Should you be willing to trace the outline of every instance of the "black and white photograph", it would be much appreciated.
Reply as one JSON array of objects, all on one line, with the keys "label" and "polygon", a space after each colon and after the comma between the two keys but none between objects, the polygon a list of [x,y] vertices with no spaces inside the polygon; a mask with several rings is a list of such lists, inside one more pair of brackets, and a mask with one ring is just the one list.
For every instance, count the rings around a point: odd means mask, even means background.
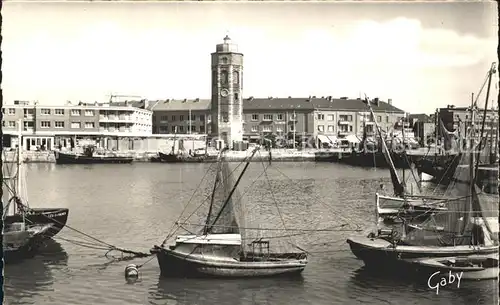
[{"label": "black and white photograph", "polygon": [[2,252],[0,304],[15,305],[143,305],[247,305],[415,304],[499,305],[499,74],[498,70],[499,28],[497,1],[32,1],[6,0],[1,8],[1,108]]}]

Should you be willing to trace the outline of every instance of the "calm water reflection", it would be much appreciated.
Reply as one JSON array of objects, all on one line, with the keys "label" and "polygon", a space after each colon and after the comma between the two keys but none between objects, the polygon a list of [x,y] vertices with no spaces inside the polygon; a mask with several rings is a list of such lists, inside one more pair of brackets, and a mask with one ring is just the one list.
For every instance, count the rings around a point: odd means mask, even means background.
[{"label": "calm water reflection", "polygon": [[[140,281],[128,285],[122,275],[127,262],[108,264],[103,251],[80,247],[63,240],[57,240],[46,247],[39,256],[22,264],[6,266],[5,292],[7,304],[219,304],[223,305],[256,304],[474,304],[492,304],[496,282],[464,282],[459,289],[443,288],[438,296],[421,284],[402,279],[393,279],[367,273],[349,251],[345,239],[351,232],[326,232],[298,236],[295,241],[312,253],[309,264],[300,279],[202,280],[184,279],[178,280],[160,279],[156,259],[146,263],[142,269]],[[30,204],[36,206],[71,208],[68,224],[109,243],[146,252],[154,244],[160,243],[192,194],[209,164],[138,164],[127,165],[71,166],[58,166],[51,164],[30,164],[28,170]],[[363,169],[335,164],[291,163],[273,163],[272,167],[277,168],[291,178],[295,184],[291,184],[276,171],[268,172],[274,185],[280,189],[278,193],[288,223],[299,228],[335,227],[347,222],[353,226],[365,227],[373,222],[374,192],[382,180],[389,186],[388,172],[384,170]],[[70,230],[64,229],[60,236],[65,238],[82,238]],[[265,194],[262,187],[250,194],[256,198]],[[249,167],[249,176],[260,172]],[[146,259],[137,259],[133,263],[142,264]]]}]

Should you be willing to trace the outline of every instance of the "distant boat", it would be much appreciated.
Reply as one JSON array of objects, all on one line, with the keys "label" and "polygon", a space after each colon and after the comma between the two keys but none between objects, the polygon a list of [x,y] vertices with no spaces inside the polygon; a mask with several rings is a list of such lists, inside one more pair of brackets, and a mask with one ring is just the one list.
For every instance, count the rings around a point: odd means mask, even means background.
[{"label": "distant boat", "polygon": [[498,253],[487,255],[479,255],[459,256],[436,258],[426,258],[404,259],[402,261],[411,272],[416,272],[417,275],[427,279],[437,272],[439,272],[447,275],[450,271],[452,274],[461,273],[461,279],[468,280],[476,280],[497,279],[499,275],[499,260]]},{"label": "distant boat", "polygon": [[84,146],[84,154],[70,153],[66,153],[59,151],[54,151],[56,162],[56,164],[90,164],[113,163],[129,163],[133,162],[134,158],[130,156],[118,156],[114,154],[107,154],[101,155],[95,154],[95,146],[91,145],[86,145],[88,146]]},{"label": "distant boat", "polygon": [[158,152],[158,157],[152,159],[152,162],[171,163],[176,163],[191,162],[195,163],[208,161],[209,157],[205,154],[201,155],[194,155],[196,156],[188,155],[174,154],[172,153],[168,154],[160,152]]},{"label": "distant boat", "polygon": [[[24,161],[22,157],[22,148],[18,145],[14,162],[8,162],[4,163],[4,178],[3,185],[5,197],[2,200],[6,213],[4,213],[4,224],[7,226],[25,222],[29,225],[51,225],[49,229],[43,231],[43,238],[50,238],[56,235],[66,224],[69,212],[69,208],[33,208],[29,206],[28,200],[26,174]],[[19,135],[19,144],[21,142]]]},{"label": "distant boat", "polygon": [[[271,241],[263,237],[250,237],[243,224],[247,215],[243,212],[239,213],[235,212],[243,208],[239,195],[235,194],[239,183],[257,150],[255,149],[243,169],[236,182],[232,182],[231,173],[224,155],[226,150],[222,151],[220,155],[213,189],[205,223],[199,233],[177,236],[173,245],[167,246],[165,241],[162,246],[154,246],[151,252],[156,254],[162,275],[168,277],[172,276],[189,277],[193,276],[224,277],[264,277],[284,275],[299,274],[303,271],[307,263],[307,256],[304,251],[296,252],[278,250],[272,251],[270,245]],[[272,243],[277,244],[279,240],[273,239]],[[216,194],[222,196],[216,198]]]}]

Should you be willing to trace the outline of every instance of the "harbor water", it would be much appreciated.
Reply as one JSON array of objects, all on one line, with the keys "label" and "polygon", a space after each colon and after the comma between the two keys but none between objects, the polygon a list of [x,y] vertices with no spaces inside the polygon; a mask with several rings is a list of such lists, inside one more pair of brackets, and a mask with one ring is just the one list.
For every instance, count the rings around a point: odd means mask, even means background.
[{"label": "harbor water", "polygon": [[[342,231],[312,232],[295,237],[295,242],[310,253],[308,265],[300,278],[290,279],[209,279],[160,279],[160,272],[156,259],[139,258],[132,261],[112,262],[104,256],[106,251],[73,244],[75,239],[82,240],[82,236],[67,228],[63,229],[55,240],[46,244],[39,255],[20,264],[6,265],[5,270],[5,304],[21,304],[54,305],[65,304],[159,304],[178,305],[211,304],[229,305],[272,304],[324,305],[337,304],[497,304],[497,281],[461,282],[459,287],[454,283],[441,287],[438,294],[427,286],[427,282],[420,282],[367,272],[350,251],[345,241],[348,236],[355,234],[365,235],[373,226],[375,192],[382,182],[391,190],[388,170],[360,168],[331,163],[298,162],[294,163],[273,163],[268,171],[289,228],[338,228],[348,222],[347,228],[361,227],[363,232]],[[51,164],[27,164],[29,202],[32,207],[66,207],[70,209],[68,224],[92,236],[119,247],[146,252],[155,244],[161,243],[195,190],[198,183],[210,164],[165,164],[137,163],[124,164],[68,166]],[[142,264],[139,281],[127,284],[123,271],[129,263]],[[259,196],[258,191],[249,196]]]}]

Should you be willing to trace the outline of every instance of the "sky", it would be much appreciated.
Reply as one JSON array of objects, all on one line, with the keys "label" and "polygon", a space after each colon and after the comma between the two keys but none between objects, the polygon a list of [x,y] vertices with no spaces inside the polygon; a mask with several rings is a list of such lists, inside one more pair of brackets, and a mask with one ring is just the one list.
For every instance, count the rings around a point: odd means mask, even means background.
[{"label": "sky", "polygon": [[[358,97],[365,94],[385,100],[391,98],[395,106],[411,113],[432,113],[438,107],[470,105],[471,92],[479,92],[492,62],[497,61],[498,30],[497,9],[495,2],[439,3],[344,3],[323,2],[301,3],[294,2],[256,3],[199,2],[179,3],[84,2],[70,3],[4,2],[2,34],[4,103],[11,103],[15,100],[35,100],[44,105],[59,105],[69,101],[108,101],[111,94],[140,96],[149,99],[211,98],[210,54],[227,33],[244,55],[243,96],[266,97],[309,96]],[[498,72],[494,79],[490,103],[497,98]],[[484,103],[484,93],[479,103]]]}]

